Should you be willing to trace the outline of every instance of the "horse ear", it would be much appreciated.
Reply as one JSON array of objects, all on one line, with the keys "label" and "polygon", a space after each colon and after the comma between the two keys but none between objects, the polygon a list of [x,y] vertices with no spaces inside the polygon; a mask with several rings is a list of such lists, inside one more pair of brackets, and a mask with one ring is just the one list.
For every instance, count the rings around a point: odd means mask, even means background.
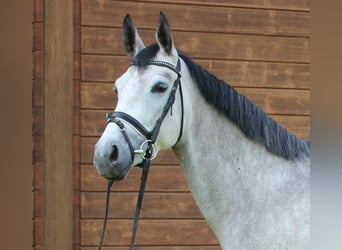
[{"label": "horse ear", "polygon": [[156,31],[156,38],[157,42],[159,45],[159,47],[165,51],[167,55],[171,55],[173,49],[175,49],[173,44],[173,40],[171,31],[169,23],[164,13],[161,10],[160,15],[160,17],[159,24]]},{"label": "horse ear", "polygon": [[134,57],[135,56],[144,48],[145,48],[144,44],[141,39],[135,26],[129,14],[127,14],[124,19],[123,22],[122,28],[123,38],[124,45],[127,53],[130,57]]}]

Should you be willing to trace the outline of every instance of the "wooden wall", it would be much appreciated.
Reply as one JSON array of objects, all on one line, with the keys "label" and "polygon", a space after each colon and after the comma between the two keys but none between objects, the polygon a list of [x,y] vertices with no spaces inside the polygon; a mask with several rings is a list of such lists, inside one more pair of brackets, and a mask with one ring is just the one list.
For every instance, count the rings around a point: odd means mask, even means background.
[{"label": "wooden wall", "polygon": [[[105,113],[114,109],[116,101],[112,88],[114,80],[127,69],[128,63],[121,40],[121,23],[125,14],[130,13],[145,43],[149,44],[154,42],[154,33],[161,9],[166,13],[172,28],[176,46],[204,67],[233,86],[263,108],[276,120],[295,134],[306,139],[310,137],[310,8],[308,0],[249,0],[229,1],[211,0],[207,1],[195,0],[180,1],[174,0],[163,1],[149,0],[142,1],[74,0],[74,78],[73,82],[74,108],[73,133],[74,153],[74,183],[73,194],[74,217],[73,221],[74,249],[96,250],[103,221],[106,181],[98,176],[92,164],[94,146],[105,126]],[[159,154],[152,166],[142,210],[136,242],[140,249],[180,249],[187,250],[198,249],[215,250],[220,248],[216,239],[195,204],[174,154],[170,150]],[[43,108],[41,89],[43,85],[42,69],[43,14],[39,16],[42,0],[33,0],[36,4],[34,30],[35,37],[34,48],[34,121],[35,145],[34,156],[36,212],[34,222],[36,226],[36,250],[44,243],[43,233],[39,234],[39,224],[44,218],[41,212],[44,206],[42,194],[39,190],[40,179],[44,172],[41,153],[44,122],[40,122]],[[108,225],[104,243],[107,249],[128,249],[139,182],[140,169],[133,169],[127,179],[119,183],[115,183],[112,190]]]}]

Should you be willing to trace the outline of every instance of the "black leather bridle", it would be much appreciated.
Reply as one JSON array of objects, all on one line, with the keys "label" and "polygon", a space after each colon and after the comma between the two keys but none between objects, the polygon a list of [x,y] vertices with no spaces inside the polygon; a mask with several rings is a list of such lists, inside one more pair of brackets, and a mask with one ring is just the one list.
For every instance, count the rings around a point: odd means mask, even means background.
[{"label": "black leather bridle", "polygon": [[[114,112],[108,113],[106,119],[107,123],[114,122],[120,129],[130,150],[132,164],[134,161],[135,154],[140,154],[143,159],[142,164],[138,164],[142,169],[141,183],[137,203],[135,214],[131,240],[130,249],[133,250],[138,223],[142,202],[150,166],[150,162],[155,158],[157,151],[155,144],[163,121],[175,101],[175,96],[178,88],[179,88],[181,105],[181,118],[180,131],[175,145],[177,144],[182,136],[183,130],[183,120],[184,112],[183,95],[181,85],[181,66],[179,58],[176,67],[168,62],[155,60],[149,61],[147,65],[154,65],[168,68],[177,74],[177,78],[174,82],[169,96],[167,102],[164,107],[161,115],[152,130],[150,131],[136,119],[130,115],[124,112]],[[122,121],[124,121],[137,130],[142,135],[145,137],[145,141],[141,144],[140,149],[135,149],[130,140],[126,132],[125,125]],[[100,242],[98,250],[101,250],[103,241],[108,214],[109,198],[110,189],[114,181],[109,179],[108,183],[105,214],[103,228]],[[131,66],[137,66],[136,60],[131,62]]]},{"label": "black leather bridle", "polygon": [[[157,120],[155,125],[151,131],[150,131],[142,124],[132,116],[124,112],[120,112],[120,111],[108,113],[106,119],[107,123],[114,122],[120,129],[129,147],[132,161],[133,163],[135,154],[141,154],[143,158],[149,157],[152,159],[154,159],[156,155],[156,148],[154,145],[156,141],[163,121],[174,102],[177,89],[179,88],[180,92],[181,108],[181,122],[179,135],[175,144],[177,144],[181,137],[183,132],[183,115],[184,111],[182,90],[180,81],[181,75],[181,69],[180,60],[178,60],[176,67],[168,62],[155,60],[148,61],[148,65],[154,65],[167,68],[173,71],[177,74],[177,78],[174,82],[168,99],[163,109],[161,116]],[[136,129],[139,133],[145,137],[145,141],[141,144],[140,149],[134,149],[134,148],[126,132],[124,124],[121,120],[123,120]],[[138,64],[133,60],[130,65],[136,66]],[[150,156],[145,155],[149,152]]]}]

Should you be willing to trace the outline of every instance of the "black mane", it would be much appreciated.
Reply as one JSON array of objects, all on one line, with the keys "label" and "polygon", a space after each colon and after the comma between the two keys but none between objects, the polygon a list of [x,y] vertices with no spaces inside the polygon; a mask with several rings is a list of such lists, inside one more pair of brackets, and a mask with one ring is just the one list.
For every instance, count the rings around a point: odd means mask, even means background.
[{"label": "black mane", "polygon": [[[268,151],[291,160],[301,157],[303,155],[310,157],[310,142],[301,139],[290,133],[284,128],[277,123],[259,107],[250,101],[244,96],[240,94],[233,88],[204,69],[182,53],[178,53],[186,64],[192,77],[198,85],[200,92],[207,102],[211,104],[240,128],[246,137],[265,146]],[[154,44],[147,47],[138,54],[134,60],[138,66],[145,68],[150,60],[155,57],[159,49],[158,44]]]}]

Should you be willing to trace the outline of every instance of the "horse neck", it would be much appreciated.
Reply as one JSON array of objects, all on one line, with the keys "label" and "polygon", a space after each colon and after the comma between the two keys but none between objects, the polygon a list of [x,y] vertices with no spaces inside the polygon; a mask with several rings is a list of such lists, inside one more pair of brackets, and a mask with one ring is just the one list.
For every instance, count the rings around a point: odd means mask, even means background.
[{"label": "horse neck", "polygon": [[183,137],[180,143],[174,149],[185,169],[189,166],[195,166],[199,171],[203,169],[199,165],[207,165],[203,171],[210,173],[212,168],[221,168],[220,171],[224,171],[226,175],[233,169],[250,168],[251,165],[268,168],[268,166],[275,164],[289,165],[293,165],[294,163],[267,151],[264,146],[247,138],[240,129],[235,124],[212,105],[207,102],[201,95],[196,84],[191,78],[186,68],[182,65],[183,72],[182,81],[185,108],[184,117],[184,128]]},{"label": "horse neck", "polygon": [[267,151],[263,146],[248,139],[237,126],[204,100],[191,77],[184,77],[187,72],[183,69],[183,73],[185,108],[185,121],[183,137],[174,150],[180,162],[187,181],[200,209],[218,237],[224,223],[230,223],[233,218],[239,217],[236,213],[243,213],[245,217],[251,211],[247,204],[265,203],[274,192],[278,195],[288,195],[290,182],[299,189],[298,184],[294,185],[299,178],[304,178],[303,185],[308,185],[308,167],[301,168],[301,162],[288,161]]}]

